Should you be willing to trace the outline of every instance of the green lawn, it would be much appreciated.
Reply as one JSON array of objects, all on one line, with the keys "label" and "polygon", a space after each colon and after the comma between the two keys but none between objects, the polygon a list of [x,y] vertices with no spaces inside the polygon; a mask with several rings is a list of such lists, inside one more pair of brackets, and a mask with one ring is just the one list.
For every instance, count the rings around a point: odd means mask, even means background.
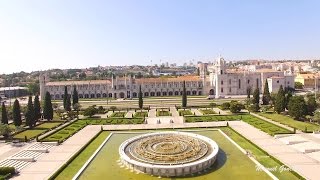
[{"label": "green lawn", "polygon": [[294,128],[298,129],[302,131],[305,131],[305,128],[307,128],[307,132],[312,132],[315,130],[320,130],[320,126],[318,125],[306,122],[299,121],[295,120],[292,118],[291,117],[280,114],[272,113],[257,113],[260,115],[282,124],[287,125]]},{"label": "green lawn", "polygon": [[32,129],[28,129],[17,134],[13,136],[15,138],[24,140],[26,135],[28,140],[36,137],[43,133],[48,131],[53,128],[54,128],[62,123],[63,122],[45,122],[37,126]]},{"label": "green lawn", "polygon": [[125,117],[125,116],[127,112],[114,112],[113,115],[112,113],[110,117]]},{"label": "green lawn", "polygon": [[163,110],[157,110],[156,115],[159,116],[171,116],[171,113],[169,111]]},{"label": "green lawn", "polygon": [[180,109],[182,110],[178,110],[179,114],[179,116],[192,115],[194,114],[190,111],[192,110],[186,109]]},{"label": "green lawn", "polygon": [[137,117],[143,118],[144,117],[148,117],[148,112],[136,112],[134,115],[134,117],[136,117],[139,118]]},{"label": "green lawn", "polygon": [[239,145],[244,149],[251,153],[256,160],[266,167],[278,167],[277,171],[272,171],[272,172],[277,178],[282,180],[283,179],[291,180],[298,179],[303,179],[302,177],[298,176],[295,175],[295,172],[289,171],[282,171],[281,173],[279,167],[284,166],[281,162],[270,156],[265,152],[249,141],[231,129],[226,127],[222,127],[224,128],[219,128],[226,134]]},{"label": "green lawn", "polygon": [[63,122],[45,122],[47,123],[43,123],[37,126],[36,128],[38,128],[51,129],[61,124]]},{"label": "green lawn", "polygon": [[185,117],[186,122],[199,122],[218,121],[224,121],[241,120],[265,132],[271,135],[288,133],[292,133],[291,131],[276,125],[268,122],[261,119],[248,114],[243,114],[241,115],[223,115],[203,116],[199,116]]},{"label": "green lawn", "polygon": [[211,109],[200,109],[201,112],[205,115],[212,114],[216,114],[216,112]]},{"label": "green lawn", "polygon": [[24,140],[26,135],[27,139],[30,139],[35,137],[47,131],[47,129],[31,129],[29,130],[30,129],[26,130],[15,135],[14,134],[14,138],[15,138],[19,139]]}]

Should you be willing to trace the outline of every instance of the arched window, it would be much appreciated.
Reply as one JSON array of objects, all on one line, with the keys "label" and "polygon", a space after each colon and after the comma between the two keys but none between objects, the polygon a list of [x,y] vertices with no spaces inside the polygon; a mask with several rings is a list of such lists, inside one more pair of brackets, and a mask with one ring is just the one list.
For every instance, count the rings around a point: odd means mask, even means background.
[{"label": "arched window", "polygon": [[172,90],[171,92],[170,90],[168,94],[170,95],[168,96],[170,96],[174,95],[173,94]]},{"label": "arched window", "polygon": [[186,91],[186,94],[189,95],[191,94],[190,91]]},{"label": "arched window", "polygon": [[95,98],[95,94],[91,94],[90,98]]},{"label": "arched window", "polygon": [[144,94],[145,97],[148,97],[149,95],[148,91],[147,93],[146,91]]},{"label": "arched window", "polygon": [[59,93],[58,95],[57,93],[55,96],[55,99],[59,99],[60,97]]},{"label": "arched window", "polygon": [[192,95],[196,95],[197,93],[197,91],[192,91]]},{"label": "arched window", "polygon": [[89,94],[85,94],[85,98],[89,98]]},{"label": "arched window", "polygon": [[167,92],[162,92],[163,96],[167,96]]},{"label": "arched window", "polygon": [[161,96],[161,92],[157,92],[156,95],[157,96]]},{"label": "arched window", "polygon": [[103,93],[103,98],[106,98],[107,96],[107,94],[105,93]]},{"label": "arched window", "polygon": [[108,96],[110,98],[112,98],[112,93],[109,93]]},{"label": "arched window", "polygon": [[175,91],[175,94],[176,96],[180,94],[179,93],[178,91]]},{"label": "arched window", "polygon": [[96,95],[97,98],[101,98],[101,94],[99,93],[97,94]]},{"label": "arched window", "polygon": [[83,98],[83,94],[79,94],[79,98]]},{"label": "arched window", "polygon": [[151,92],[150,95],[151,96],[155,96],[155,92]]}]

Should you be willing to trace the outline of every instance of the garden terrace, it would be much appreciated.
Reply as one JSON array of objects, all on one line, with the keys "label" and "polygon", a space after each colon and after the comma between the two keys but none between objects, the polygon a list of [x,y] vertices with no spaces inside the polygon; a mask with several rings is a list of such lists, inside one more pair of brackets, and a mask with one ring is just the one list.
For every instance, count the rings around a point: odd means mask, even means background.
[{"label": "garden terrace", "polygon": [[127,112],[116,112],[112,113],[110,117],[125,117],[125,116]]},{"label": "garden terrace", "polygon": [[180,116],[193,115],[193,114],[190,109],[180,109],[179,111],[178,109],[179,115]]},{"label": "garden terrace", "polygon": [[304,132],[307,128],[307,132],[311,132],[316,131],[320,129],[320,126],[318,125],[307,122],[303,122],[301,121],[295,120],[292,118],[291,117],[280,114],[272,113],[257,113],[260,115],[264,117],[268,118],[272,120],[288,126],[294,128],[298,129]]},{"label": "garden terrace", "polygon": [[210,109],[200,109],[200,110],[203,114],[204,115],[212,114],[216,114],[216,112],[214,110]]},{"label": "garden terrace", "polygon": [[199,122],[218,121],[226,121],[241,120],[273,136],[273,135],[278,134],[284,134],[293,133],[293,132],[284,128],[280,127],[276,125],[263,120],[259,118],[253,116],[249,114],[240,114],[238,115],[223,115],[203,116],[195,116],[185,117],[186,122]]},{"label": "garden terrace", "polygon": [[170,114],[169,110],[163,109],[157,109],[156,115],[159,116],[171,116],[171,112]]},{"label": "garden terrace", "polygon": [[135,112],[133,117],[137,118],[141,118],[146,117],[148,116],[148,112],[142,112],[144,111],[140,112]]},{"label": "garden terrace", "polygon": [[38,125],[31,129],[27,129],[23,131],[17,133],[12,137],[15,139],[23,140],[24,141],[26,136],[27,141],[28,140],[29,140],[37,137],[49,131],[54,128],[55,128],[63,123],[63,121],[54,121],[50,122],[45,122]]}]

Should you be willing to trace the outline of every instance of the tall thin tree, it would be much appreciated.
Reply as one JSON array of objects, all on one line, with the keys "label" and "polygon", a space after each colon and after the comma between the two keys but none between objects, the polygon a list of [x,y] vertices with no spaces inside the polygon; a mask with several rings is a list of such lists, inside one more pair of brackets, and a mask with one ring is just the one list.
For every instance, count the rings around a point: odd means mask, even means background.
[{"label": "tall thin tree", "polygon": [[253,93],[253,104],[259,104],[260,100],[260,92],[259,88],[256,88]]},{"label": "tall thin tree", "polygon": [[21,113],[19,101],[17,99],[14,101],[13,108],[13,121],[15,126],[21,126],[22,122],[21,117]]},{"label": "tall thin tree", "polygon": [[262,99],[263,105],[269,105],[270,99],[271,101],[271,96],[269,91],[268,82],[266,79],[264,86],[264,89]]},{"label": "tall thin tree", "polygon": [[183,82],[183,86],[182,99],[182,107],[187,107],[187,100],[186,87],[185,88],[186,84],[184,80]]},{"label": "tall thin tree", "polygon": [[276,96],[274,108],[275,111],[279,114],[284,111],[285,111],[285,93],[283,88],[281,84],[280,87]]},{"label": "tall thin tree", "polygon": [[4,124],[8,124],[8,117],[6,107],[3,101],[2,106],[2,116],[1,123]]},{"label": "tall thin tree", "polygon": [[26,124],[30,127],[28,128],[32,128],[34,126],[35,122],[35,115],[34,106],[32,102],[32,96],[29,96],[29,98],[27,106],[27,110],[25,116],[26,120]]},{"label": "tall thin tree", "polygon": [[74,88],[72,98],[72,104],[74,108],[75,104],[79,103],[79,100],[78,93],[75,85]]},{"label": "tall thin tree", "polygon": [[63,101],[63,105],[64,109],[66,109],[66,105],[68,96],[68,91],[67,86],[64,86],[64,92]]},{"label": "tall thin tree", "polygon": [[35,118],[35,122],[33,123],[36,123],[41,117],[41,107],[39,99],[39,97],[37,94],[34,99],[34,108]]},{"label": "tall thin tree", "polygon": [[143,107],[143,96],[142,98],[143,93],[142,95],[141,84],[139,87],[139,92],[138,96],[139,100],[139,108],[142,109]]},{"label": "tall thin tree", "polygon": [[49,92],[46,92],[45,98],[44,101],[43,113],[44,119],[51,120],[53,119],[53,109],[51,100],[51,96]]},{"label": "tall thin tree", "polygon": [[70,95],[67,95],[67,98],[65,110],[69,112],[71,111],[71,99]]}]

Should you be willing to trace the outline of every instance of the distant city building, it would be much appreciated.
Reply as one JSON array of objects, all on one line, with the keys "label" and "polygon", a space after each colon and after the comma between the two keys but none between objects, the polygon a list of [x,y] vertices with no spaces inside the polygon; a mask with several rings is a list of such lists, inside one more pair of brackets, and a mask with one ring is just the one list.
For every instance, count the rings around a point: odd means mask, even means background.
[{"label": "distant city building", "polygon": [[28,88],[24,87],[1,87],[0,90],[0,97],[13,98],[24,96],[27,96],[28,94]]}]

